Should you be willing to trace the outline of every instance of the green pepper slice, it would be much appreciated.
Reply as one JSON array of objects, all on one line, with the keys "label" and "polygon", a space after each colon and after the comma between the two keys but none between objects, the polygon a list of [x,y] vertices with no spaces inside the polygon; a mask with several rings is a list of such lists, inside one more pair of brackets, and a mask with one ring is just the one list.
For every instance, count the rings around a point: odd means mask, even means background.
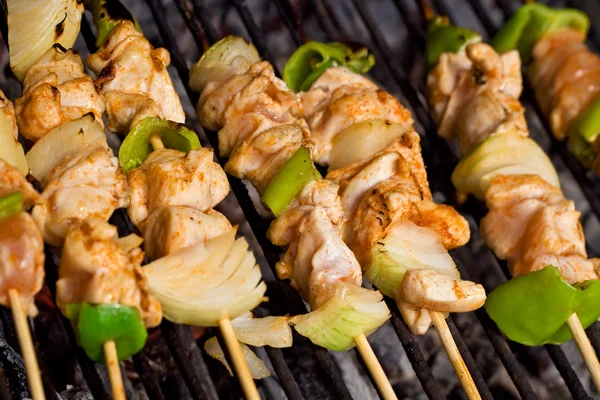
[{"label": "green pepper slice", "polygon": [[118,0],[85,0],[86,7],[92,11],[93,19],[98,31],[96,42],[97,47],[103,46],[110,36],[114,28],[122,21],[127,20],[133,22],[137,31],[142,33],[141,27],[137,21],[125,6]]},{"label": "green pepper slice", "polygon": [[571,151],[582,164],[586,168],[591,168],[593,164],[595,157],[595,153],[591,144],[585,140],[583,136],[575,129],[569,130],[569,135],[568,146]]},{"label": "green pepper slice", "polygon": [[104,363],[103,344],[109,341],[114,341],[115,343],[119,360],[125,360],[138,352],[144,347],[147,337],[147,332],[138,312],[135,308],[116,304],[108,304],[92,305],[88,303],[67,304],[65,314],[72,324],[76,333],[79,344],[91,360],[98,363]]},{"label": "green pepper slice", "polygon": [[156,117],[147,117],[136,124],[131,130],[124,140],[119,150],[119,162],[122,168],[125,172],[140,166],[153,150],[150,140],[151,136],[156,135],[161,139],[166,148],[178,150],[186,153],[190,151],[201,147],[199,140],[196,133],[182,124],[166,120]]},{"label": "green pepper slice", "polygon": [[304,186],[313,180],[318,180],[323,178],[315,167],[312,160],[309,150],[304,146],[300,146],[296,152],[286,162],[277,172],[271,180],[261,198],[262,203],[271,210],[276,217],[280,215],[294,198],[301,191]]},{"label": "green pepper slice", "polygon": [[23,196],[21,192],[15,192],[8,195],[4,196],[0,198],[0,218],[5,218],[23,211]]},{"label": "green pepper slice", "polygon": [[595,140],[600,133],[600,98],[598,98],[586,107],[584,111],[573,124],[573,128],[586,142],[591,143]]},{"label": "green pepper slice", "polygon": [[528,60],[535,44],[543,35],[554,32],[563,28],[571,28],[587,34],[590,24],[588,16],[583,12],[579,10],[567,8],[559,9],[554,9],[539,3],[528,3],[521,7],[498,32],[492,40],[491,43],[495,50],[501,53],[514,49],[518,50],[523,61]]},{"label": "green pepper slice", "polygon": [[458,53],[471,43],[479,43],[482,39],[479,33],[460,26],[450,25],[447,18],[438,16],[432,20],[429,24],[427,32],[427,42],[426,57],[428,68],[432,68],[443,53]]},{"label": "green pepper slice", "polygon": [[368,52],[367,48],[362,48],[357,51],[353,51],[349,46],[339,43],[331,43],[327,44],[314,41],[311,41],[299,47],[291,56],[284,67],[283,74],[283,79],[288,86],[295,92],[308,90],[314,81],[325,72],[328,68],[343,65],[355,73],[364,74],[374,65],[375,61],[374,56]]},{"label": "green pepper slice", "polygon": [[583,326],[587,327],[600,316],[600,307],[597,306],[600,299],[600,281],[589,281],[578,285],[572,286],[563,280],[559,270],[553,266],[548,266],[542,269],[523,276],[519,276],[500,286],[489,294],[484,307],[487,313],[509,339],[522,344],[532,346],[548,343],[560,344],[571,337],[565,322],[575,311],[579,315]]}]

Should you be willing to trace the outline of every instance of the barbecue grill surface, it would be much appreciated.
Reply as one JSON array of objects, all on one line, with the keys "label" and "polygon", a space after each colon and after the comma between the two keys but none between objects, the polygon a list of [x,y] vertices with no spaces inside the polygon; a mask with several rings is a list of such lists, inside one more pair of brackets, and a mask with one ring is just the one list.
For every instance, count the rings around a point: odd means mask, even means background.
[{"label": "barbecue grill surface", "polygon": [[[143,27],[144,34],[156,46],[164,46],[171,52],[172,64],[169,69],[187,115],[186,123],[198,132],[203,145],[217,147],[215,132],[203,132],[193,112],[198,96],[187,87],[189,68],[205,48],[228,33],[242,36],[254,43],[263,57],[272,62],[279,72],[294,49],[306,40],[359,42],[366,45],[375,53],[377,64],[369,75],[410,109],[422,138],[423,152],[435,200],[455,204],[455,194],[449,178],[458,160],[456,150],[436,136],[424,95],[424,23],[417,0],[204,0],[123,0]],[[589,398],[592,391],[589,377],[573,343],[531,348],[508,342],[482,309],[473,313],[455,314],[447,321],[483,398]],[[242,393],[235,378],[229,377],[222,366],[201,352],[204,341],[218,331],[194,329],[165,321],[150,334],[146,348],[130,362],[123,363],[126,392],[129,399],[240,399]],[[378,397],[356,352],[331,354],[295,334],[292,349],[257,349],[275,376],[258,382],[262,397],[268,399],[369,399]],[[48,399],[111,399],[104,366],[95,366],[75,344],[72,329],[52,302],[58,259],[47,249],[47,288],[38,298],[39,316],[33,320],[34,338]],[[400,398],[464,398],[464,393],[433,329],[421,337],[414,337],[400,318],[394,303],[387,301],[393,313],[391,320],[370,336],[370,342]],[[265,235],[269,222],[258,215],[242,181],[229,177],[233,193],[218,207],[248,239],[262,267],[270,301],[257,310],[261,315],[299,314],[307,310],[290,283],[277,280],[272,273],[281,251],[269,243]],[[580,209],[590,257],[600,256],[600,180],[583,170],[564,145],[553,140],[532,100],[531,90],[525,85],[523,100],[532,137],[542,145],[558,169],[564,192]],[[488,292],[507,279],[506,265],[495,258],[482,242],[476,225],[484,212],[483,205],[471,200],[459,208],[471,224],[472,238],[466,247],[451,252],[464,278],[482,283]],[[453,22],[478,30],[487,39],[519,5],[519,1],[489,0],[433,0],[436,11],[449,16]],[[25,373],[10,312],[3,308],[0,313],[0,400],[29,398]],[[12,101],[20,95],[21,87],[8,68],[8,54],[5,44],[0,51],[0,87]],[[94,48],[94,28],[88,14],[75,47],[84,59]],[[583,8],[595,22],[600,19],[600,3],[582,0],[549,2],[555,6],[567,5]],[[118,226],[120,234],[128,234],[133,228],[124,211],[119,209],[109,222]],[[596,52],[600,46],[600,27],[593,22],[590,34],[590,45]],[[600,327],[597,323],[587,331],[596,350],[600,353]],[[109,133],[109,142],[117,150],[120,139]],[[6,22],[1,18],[0,29],[6,39]]]}]

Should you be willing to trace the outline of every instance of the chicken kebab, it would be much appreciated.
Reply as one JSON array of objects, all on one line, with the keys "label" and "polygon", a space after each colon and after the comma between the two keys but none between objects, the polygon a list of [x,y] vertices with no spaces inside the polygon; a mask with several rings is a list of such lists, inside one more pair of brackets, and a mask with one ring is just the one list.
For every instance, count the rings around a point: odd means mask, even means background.
[{"label": "chicken kebab", "polygon": [[600,295],[598,276],[598,260],[587,258],[584,235],[574,203],[564,197],[554,165],[536,142],[530,139],[523,108],[518,99],[522,91],[521,64],[519,52],[513,49],[499,55],[491,46],[481,42],[481,37],[475,32],[449,24],[446,18],[438,17],[429,23],[427,56],[431,69],[427,78],[427,93],[433,117],[438,126],[438,134],[448,140],[456,140],[463,156],[453,173],[452,180],[459,193],[474,195],[485,202],[489,211],[481,222],[481,233],[487,244],[501,260],[506,260],[513,279],[495,289],[489,296],[485,306],[487,312],[509,339],[528,345],[564,342],[572,337],[566,322],[576,314],[585,328],[600,316],[600,310],[597,306]]},{"label": "chicken kebab", "polygon": [[337,184],[327,179],[323,179],[314,166],[311,154],[314,145],[310,140],[299,100],[283,81],[276,77],[271,63],[261,60],[254,46],[238,37],[228,36],[212,46],[191,69],[189,85],[201,94],[196,110],[201,123],[210,131],[218,131],[219,149],[221,156],[228,158],[224,171],[238,178],[248,180],[260,195],[262,202],[275,217],[268,231],[269,240],[287,250],[276,266],[280,279],[290,279],[292,285],[310,305],[311,312],[293,317],[291,321],[298,332],[320,346],[337,351],[347,350],[355,345],[355,338],[370,334],[389,318],[389,311],[380,293],[361,288],[362,274],[357,259],[343,241],[341,234],[344,217]]},{"label": "chicken kebab", "polygon": [[[32,217],[38,227],[45,242],[58,250],[62,248],[56,287],[56,301],[59,308],[71,321],[79,343],[92,360],[100,362],[104,360],[104,344],[111,342],[115,344],[118,357],[124,360],[144,347],[147,335],[146,328],[157,326],[162,318],[160,302],[150,294],[145,276],[141,269],[144,254],[138,247],[142,240],[135,235],[119,238],[115,227],[107,222],[115,210],[128,204],[127,182],[104,134],[102,116],[106,108],[103,95],[97,90],[93,79],[85,74],[84,66],[77,52],[63,47],[60,43],[50,43],[46,51],[33,63],[23,70],[23,95],[16,100],[14,113],[19,130],[26,140],[33,144],[26,156],[29,172],[40,184],[43,190],[32,210]],[[23,33],[18,22],[27,17],[21,9],[20,2],[8,1],[9,39]],[[63,1],[65,21],[80,21],[83,10],[83,6],[70,7],[71,2]],[[64,27],[76,38],[78,31],[78,27]],[[46,5],[41,3],[34,9],[43,14]]]},{"label": "chicken kebab", "polygon": [[338,184],[344,216],[341,236],[356,256],[368,279],[386,295],[394,298],[405,321],[414,334],[424,334],[433,322],[428,310],[445,313],[472,311],[482,306],[486,297],[481,285],[462,280],[448,250],[468,243],[470,232],[466,220],[451,207],[433,203],[422,156],[419,136],[414,130],[411,114],[396,99],[360,73],[368,69],[368,57],[352,56],[349,49],[338,43],[309,42],[296,50],[284,68],[283,78],[293,89],[298,90],[303,112],[310,129],[315,163],[330,167],[326,178]]},{"label": "chicken kebab", "polygon": [[[154,48],[144,36],[134,18],[121,3],[110,1],[90,1],[89,5],[98,31],[97,51],[87,58],[88,66],[97,75],[96,86],[106,99],[109,130],[126,136],[119,150],[119,162],[126,176],[130,191],[127,210],[129,217],[144,237],[144,249],[153,262],[144,267],[150,290],[161,302],[165,317],[174,322],[206,327],[222,325],[223,320],[241,317],[233,321],[233,328],[241,342],[256,346],[289,347],[293,343],[287,317],[252,318],[249,312],[264,300],[266,285],[261,280],[261,272],[245,238],[235,238],[237,230],[224,215],[214,209],[228,194],[230,189],[225,172],[214,160],[213,150],[201,147],[196,133],[184,125],[185,115],[167,69],[171,57],[165,48]],[[259,361],[249,349],[243,345],[244,353],[253,366]],[[252,374],[256,378],[268,376],[261,372]],[[266,327],[270,329],[269,335],[259,331]]]},{"label": "chicken kebab", "polygon": [[555,137],[559,140],[567,139],[571,150],[586,168],[591,168],[596,174],[600,174],[600,140],[597,140],[600,130],[600,56],[592,52],[585,42],[590,23],[588,16],[582,11],[568,8],[554,9],[539,3],[531,3],[523,6],[509,19],[492,40],[491,44],[500,54],[514,49],[518,51],[526,67],[527,77],[534,90],[537,103],[545,116]]}]

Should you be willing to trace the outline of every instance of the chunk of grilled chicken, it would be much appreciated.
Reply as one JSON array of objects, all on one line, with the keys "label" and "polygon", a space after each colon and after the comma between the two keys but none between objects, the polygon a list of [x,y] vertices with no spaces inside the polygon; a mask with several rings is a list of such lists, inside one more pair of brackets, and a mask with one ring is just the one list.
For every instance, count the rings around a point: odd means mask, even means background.
[{"label": "chunk of grilled chicken", "polygon": [[16,168],[0,158],[0,198],[18,191],[22,193],[23,197],[23,208],[27,210],[37,203],[41,203],[41,197],[28,181],[24,175]]},{"label": "chunk of grilled chicken", "polygon": [[315,144],[313,154],[315,162],[325,165],[329,164],[333,140],[335,136],[348,127],[357,123],[374,119],[383,119],[395,123],[412,125],[412,118],[409,111],[402,106],[395,98],[386,92],[378,89],[374,84],[365,84],[365,78],[347,78],[351,73],[342,67],[328,69],[322,76],[317,79],[309,91],[299,95],[306,107],[304,111],[308,125],[311,131],[311,139]]},{"label": "chunk of grilled chicken", "polygon": [[[225,132],[219,134],[219,142],[224,144],[221,155],[226,157],[232,151],[234,146],[245,139],[251,133],[255,133],[259,126],[255,124],[245,127],[241,124],[236,124],[236,119],[241,117],[248,113],[257,113],[280,125],[295,123],[302,123],[299,119],[302,113],[299,100],[283,81],[275,76],[272,65],[265,61],[253,64],[246,73],[234,76],[224,82],[211,82],[202,92],[197,107],[201,122],[206,128],[215,131],[225,127]],[[241,131],[236,130],[241,127]]]},{"label": "chunk of grilled chicken", "polygon": [[420,226],[429,228],[436,232],[442,245],[447,249],[458,247],[467,243],[470,236],[468,222],[451,207],[437,204],[432,201],[428,186],[423,191],[417,177],[412,171],[411,166],[396,148],[398,144],[393,144],[388,151],[383,151],[365,164],[351,164],[327,175],[328,178],[340,183],[340,192],[346,220],[345,239],[357,256],[362,265],[369,265],[373,247],[399,222],[409,220]]},{"label": "chunk of grilled chicken", "polygon": [[35,142],[53,129],[69,121],[74,120],[88,113],[93,113],[97,121],[102,124],[102,116],[106,108],[103,96],[97,91],[93,79],[86,74],[81,58],[75,50],[66,50],[57,44],[45,53],[39,61],[30,68],[24,80],[23,95],[15,101],[16,116],[18,127],[22,135],[27,139]]},{"label": "chunk of grilled chicken", "polygon": [[224,215],[211,209],[205,212],[189,207],[169,205],[160,208],[151,214],[145,223],[144,236],[144,247],[148,256],[152,259],[157,259],[199,242],[204,242],[225,233],[233,227]]},{"label": "chunk of grilled chicken", "polygon": [[127,183],[124,175],[106,142],[100,142],[93,145],[89,145],[74,155],[65,157],[44,179],[42,183],[45,187],[42,195],[43,203],[35,206],[32,212],[32,216],[40,228],[45,241],[49,244],[56,246],[61,246],[70,224],[88,218],[92,218],[107,221],[115,210],[128,205],[128,196]]},{"label": "chunk of grilled chicken", "polygon": [[10,301],[8,293],[10,289],[17,289],[23,305],[28,315],[33,316],[37,315],[37,309],[34,303],[34,296],[41,290],[44,280],[44,243],[40,232],[29,213],[21,212],[0,220],[0,304],[9,307]]},{"label": "chunk of grilled chicken", "polygon": [[511,131],[518,132],[524,136],[528,134],[523,108],[518,99],[522,90],[522,83],[519,54],[516,50],[499,55],[488,45],[483,43],[468,45],[466,51],[458,53],[445,53],[441,55],[436,65],[429,74],[427,80],[427,95],[433,112],[433,116],[438,125],[438,134],[447,139],[457,139],[461,150],[465,155],[472,148],[493,133]]},{"label": "chunk of grilled chicken", "polygon": [[128,209],[128,213],[133,223],[143,232],[145,228],[145,220],[156,211],[165,206],[181,206],[190,207],[203,212],[207,211],[223,200],[229,192],[229,185],[223,169],[213,161],[213,149],[200,148],[191,151],[186,154],[177,150],[167,149],[158,149],[152,152],[140,167],[129,171],[127,177],[130,189],[130,203]]},{"label": "chunk of grilled chicken", "polygon": [[120,304],[138,309],[146,327],[153,327],[158,325],[163,317],[160,304],[149,291],[146,278],[141,266],[144,256],[143,251],[137,247],[131,248],[126,241],[118,238],[116,227],[100,220],[85,219],[72,225],[69,229],[63,249],[59,266],[59,278],[56,284],[56,296],[57,304],[64,314],[66,304],[85,302],[93,304]]},{"label": "chunk of grilled chicken", "polygon": [[489,209],[481,224],[482,236],[498,257],[508,260],[513,276],[523,275],[541,269],[550,264],[558,267],[565,280],[571,283],[598,278],[592,261],[587,259],[584,235],[579,221],[580,213],[576,210],[572,201],[566,200],[559,189],[549,184],[537,175],[499,175],[492,179],[486,195],[486,203]]},{"label": "chunk of grilled chicken", "polygon": [[178,96],[175,90],[167,69],[170,62],[170,56],[167,50],[163,48],[155,49],[143,35],[135,29],[134,24],[130,21],[121,21],[114,29],[106,43],[95,53],[90,55],[87,59],[88,66],[97,76],[96,85],[106,97],[109,129],[126,135],[133,125],[145,117],[155,116],[181,123],[185,122],[185,116]]},{"label": "chunk of grilled chicken", "polygon": [[4,114],[12,127],[14,139],[18,141],[18,129],[15,110],[13,103],[7,98],[2,90],[0,90],[0,112]]},{"label": "chunk of grilled chicken", "polygon": [[482,285],[471,282],[453,278],[447,275],[431,269],[409,269],[404,275],[401,286],[396,289],[397,295],[402,301],[414,306],[444,312],[465,312],[474,310],[482,307],[486,299],[485,291]]},{"label": "chunk of grilled chicken", "polygon": [[528,76],[534,88],[537,100],[550,121],[550,125],[555,136],[559,139],[564,139],[567,134],[567,129],[570,125],[590,103],[596,99],[600,93],[600,57],[591,51],[585,43],[585,35],[581,32],[566,28],[544,36],[535,45],[532,52],[533,60],[527,71]]}]

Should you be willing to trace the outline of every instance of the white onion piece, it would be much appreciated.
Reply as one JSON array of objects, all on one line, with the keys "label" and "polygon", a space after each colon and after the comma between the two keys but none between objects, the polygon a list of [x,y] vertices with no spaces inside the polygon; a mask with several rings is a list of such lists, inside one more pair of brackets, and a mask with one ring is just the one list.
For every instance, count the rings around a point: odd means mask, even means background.
[{"label": "white onion piece", "polygon": [[95,119],[93,114],[87,114],[82,117],[64,124],[54,129],[38,141],[35,144],[26,155],[32,175],[41,182],[47,174],[67,156],[75,154],[88,145],[94,144],[100,141],[107,141],[102,127]]},{"label": "white onion piece", "polygon": [[472,194],[483,200],[492,177],[498,175],[536,174],[549,183],[560,188],[558,176],[552,162],[536,142],[515,132],[508,132],[491,135],[480,144],[468,155],[459,162],[452,175],[452,180],[457,189],[463,193]]},{"label": "white onion piece", "polygon": [[403,221],[392,228],[385,238],[380,241],[373,250],[373,256],[371,264],[365,275],[381,292],[390,297],[395,298],[395,288],[399,287],[405,272],[410,269],[433,269],[458,280],[460,275],[449,253],[443,246],[437,234],[431,229],[418,226],[410,221]]},{"label": "white onion piece", "polygon": [[0,158],[16,168],[25,175],[27,175],[29,171],[27,160],[22,146],[14,137],[13,126],[6,115],[0,111]]},{"label": "white onion piece", "polygon": [[190,71],[189,86],[196,91],[201,92],[209,82],[220,82],[225,80],[232,76],[244,73],[249,69],[252,64],[260,61],[260,57],[256,49],[252,44],[237,36],[227,36],[209,48],[202,56],[192,67]]},{"label": "white onion piece", "polygon": [[291,347],[292,343],[292,331],[289,325],[289,317],[285,316],[281,317],[276,317],[272,316],[260,318],[255,318],[250,311],[231,321],[238,340],[243,343],[256,347],[269,346],[279,348]]},{"label": "white onion piece", "polygon": [[235,240],[235,228],[224,234],[205,242],[200,242],[161,258],[147,265],[144,269],[151,293],[161,302],[165,318],[174,322],[206,327],[219,325],[219,320],[226,318],[232,319],[254,308],[263,301],[266,285],[261,280],[261,273],[252,252],[248,250],[248,244],[244,238]]},{"label": "white onion piece", "polygon": [[10,59],[11,68],[17,78],[22,82],[29,68],[38,61],[56,42],[67,48],[71,48],[75,42],[79,32],[82,15],[84,9],[83,2],[79,0],[7,0]]},{"label": "white onion piece", "polygon": [[[253,379],[262,379],[271,375],[270,372],[263,361],[247,346],[240,342],[243,354],[250,371]],[[223,350],[220,345],[216,337],[212,337],[205,342],[204,349],[208,355],[222,363],[229,372],[230,376],[234,376],[232,369],[228,363]]]},{"label": "white onion piece", "polygon": [[382,119],[373,119],[352,125],[336,135],[333,140],[330,161],[330,171],[355,162],[367,160],[386,148],[405,133],[410,128],[410,124],[398,124]]}]

